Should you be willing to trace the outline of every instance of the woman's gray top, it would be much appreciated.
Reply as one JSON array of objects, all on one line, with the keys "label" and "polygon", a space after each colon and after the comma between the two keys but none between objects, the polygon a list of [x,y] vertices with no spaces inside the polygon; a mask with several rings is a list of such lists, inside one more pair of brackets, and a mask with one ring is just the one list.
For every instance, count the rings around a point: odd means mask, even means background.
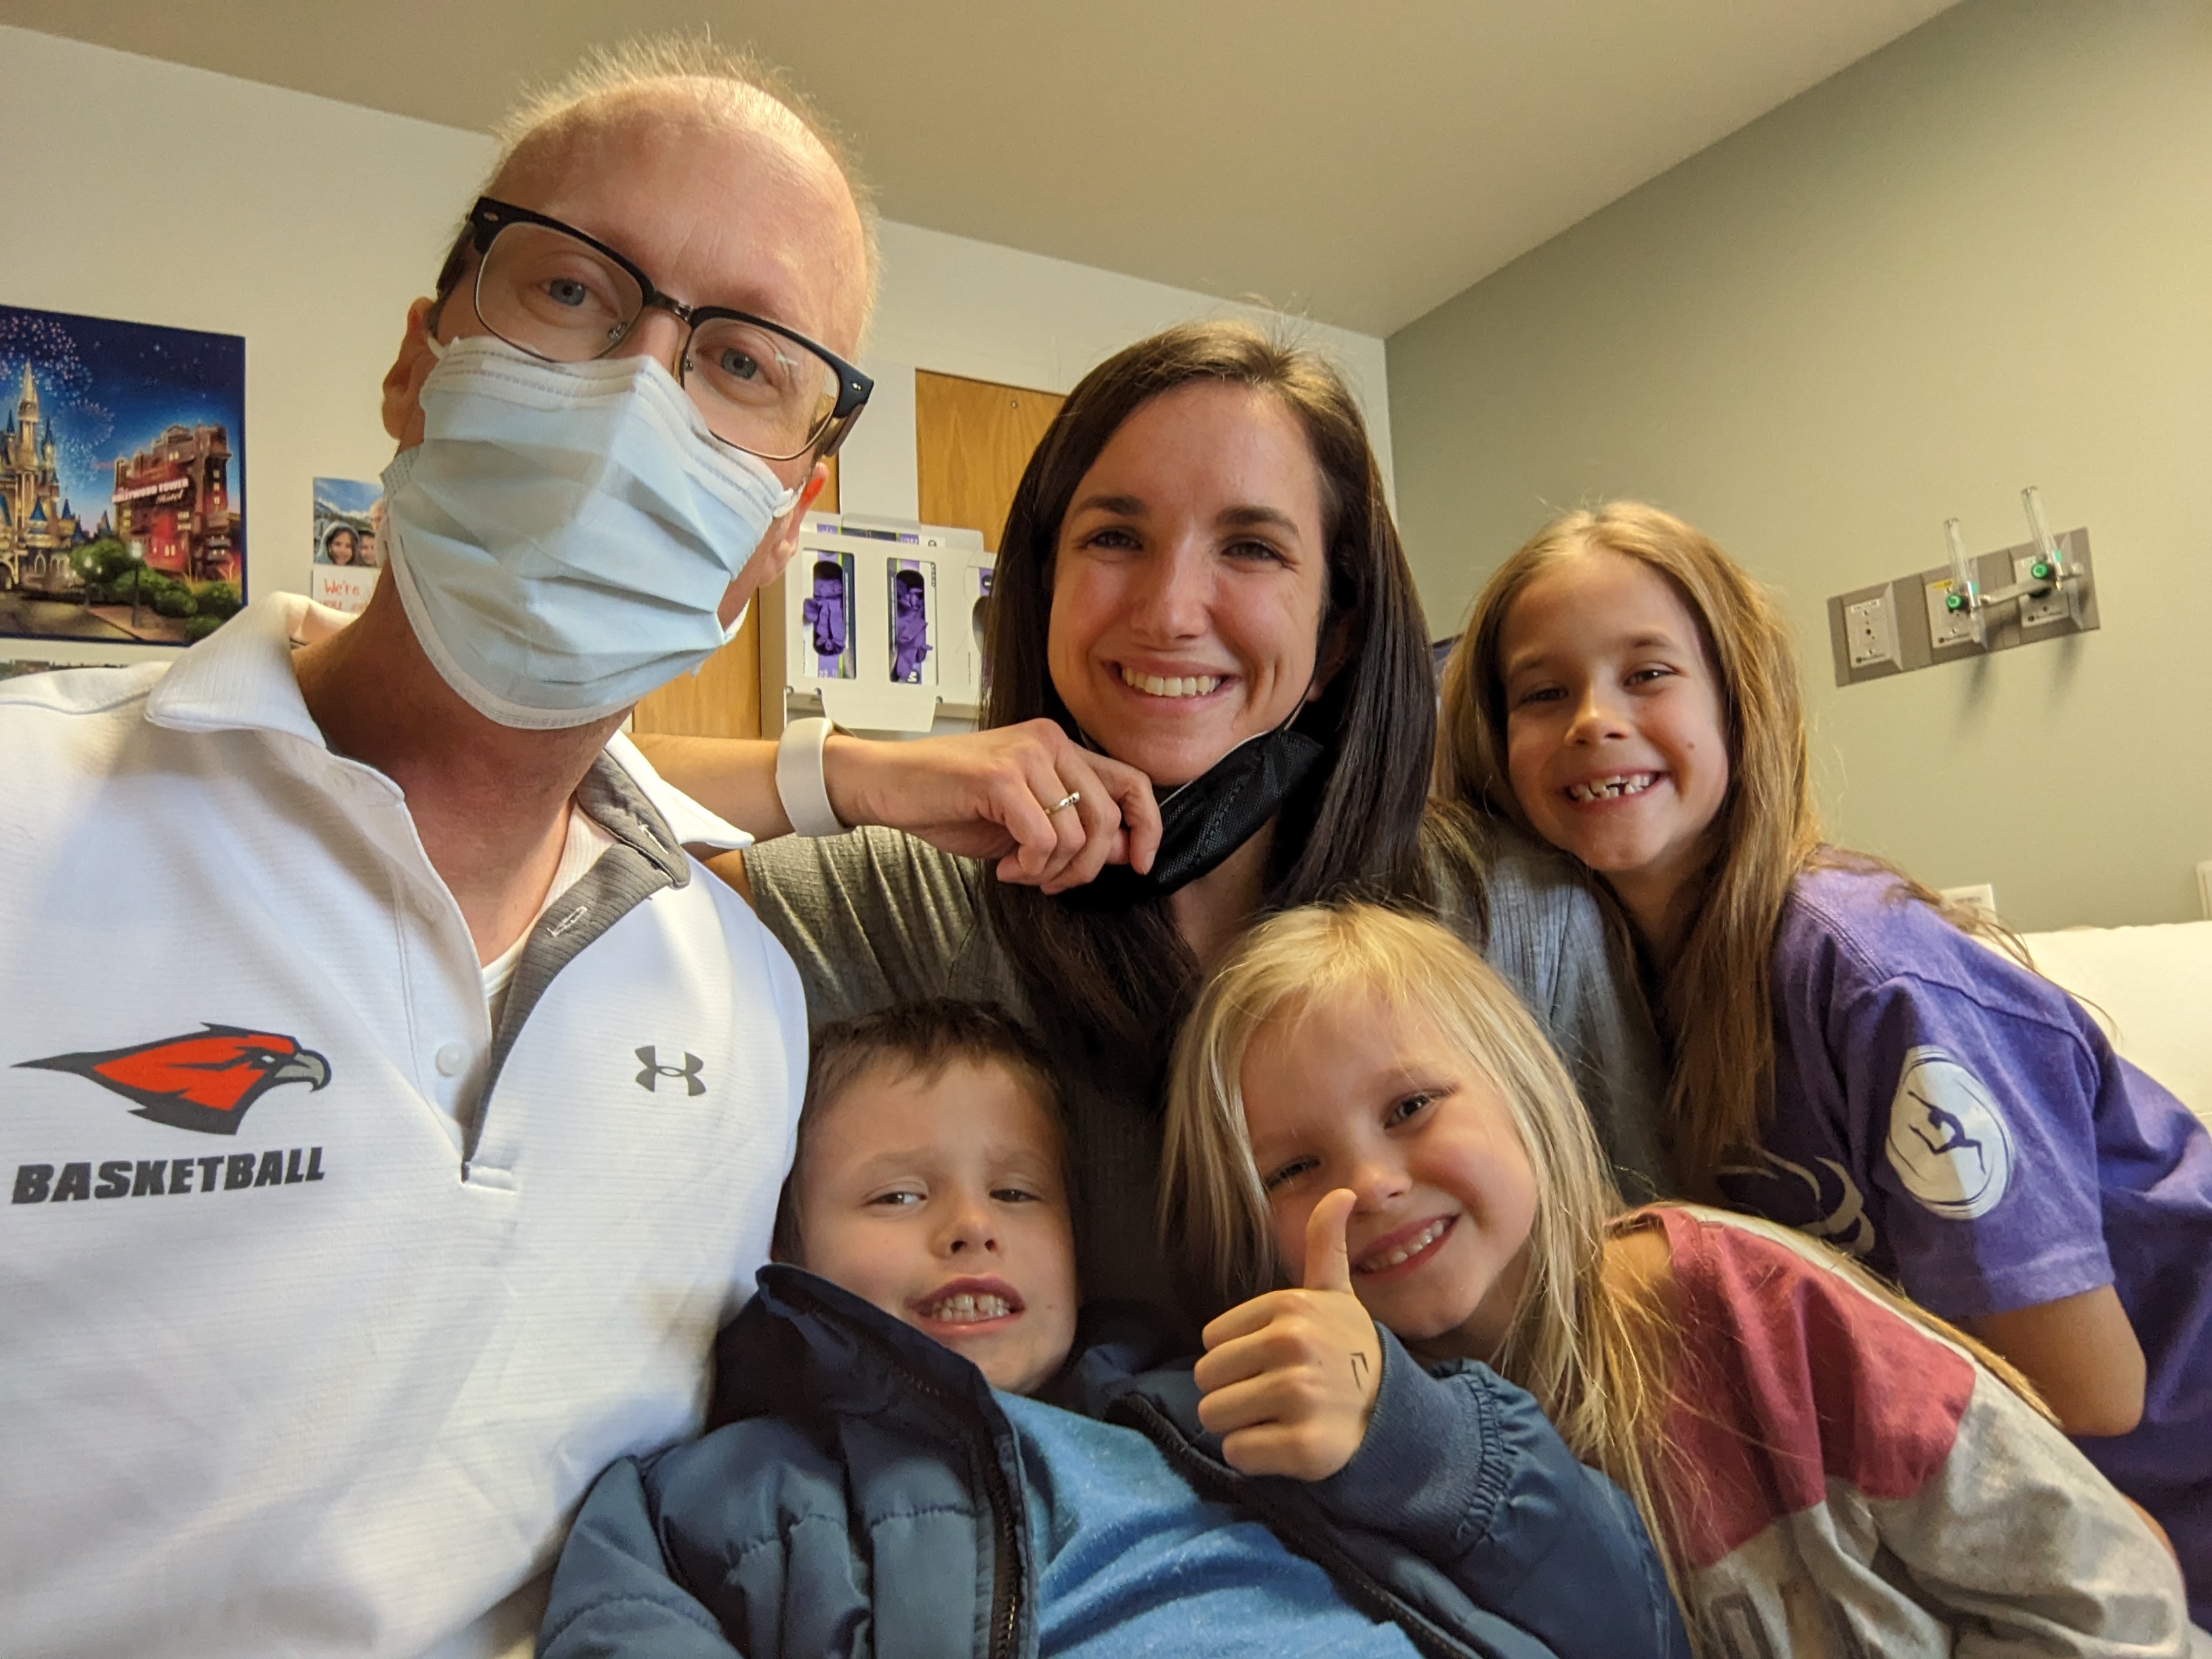
[{"label": "woman's gray top", "polygon": [[[998,1002],[1033,1026],[1039,1026],[1017,970],[991,931],[981,902],[982,863],[951,855],[902,832],[869,827],[826,839],[787,836],[749,848],[744,855],[757,913],[797,962],[814,1027],[920,998],[946,996]],[[1480,945],[1487,959],[1515,988],[1568,1062],[1604,1147],[1632,1198],[1667,1190],[1655,1127],[1665,1082],[1658,1048],[1630,965],[1620,955],[1586,881],[1565,858],[1503,829],[1483,879],[1487,939],[1472,905],[1449,905],[1443,921]],[[1075,1061],[1060,1069],[1078,1185],[1076,1222],[1085,1295],[1170,1304],[1179,1300],[1156,1237],[1155,1202],[1163,1103],[1130,1096],[1126,1081],[1096,1078],[1090,1065]]]}]

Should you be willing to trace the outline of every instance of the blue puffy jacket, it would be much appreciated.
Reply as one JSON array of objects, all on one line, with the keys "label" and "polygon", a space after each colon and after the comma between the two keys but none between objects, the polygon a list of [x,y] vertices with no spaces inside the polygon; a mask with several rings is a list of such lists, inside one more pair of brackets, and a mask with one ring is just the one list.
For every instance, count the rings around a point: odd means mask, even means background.
[{"label": "blue puffy jacket", "polygon": [[[716,1428],[699,1441],[611,1467],[587,1498],[556,1572],[538,1651],[548,1659],[622,1655],[643,1659],[1000,1659],[1037,1652],[1031,1531],[1013,1430],[972,1364],[834,1285],[791,1267],[769,1266],[756,1296],[720,1339]],[[1146,1432],[1202,1497],[1237,1505],[1328,1571],[1352,1605],[1400,1625],[1423,1654],[1502,1659],[1686,1655],[1680,1620],[1638,1516],[1618,1488],[1572,1458],[1529,1396],[1479,1364],[1420,1367],[1385,1333],[1382,1388],[1362,1448],[1342,1472],[1318,1483],[1237,1474],[1199,1424],[1189,1364],[1149,1370],[1161,1356],[1158,1340],[1124,1315],[1091,1313],[1073,1361],[1042,1398]]]}]

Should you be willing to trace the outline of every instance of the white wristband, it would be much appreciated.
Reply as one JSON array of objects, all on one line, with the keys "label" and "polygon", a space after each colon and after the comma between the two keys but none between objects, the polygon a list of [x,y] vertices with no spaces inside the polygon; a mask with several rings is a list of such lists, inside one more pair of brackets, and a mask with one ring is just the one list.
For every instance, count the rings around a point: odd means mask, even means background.
[{"label": "white wristband", "polygon": [[839,819],[829,799],[824,767],[824,750],[828,737],[836,728],[829,718],[811,717],[788,723],[777,743],[775,782],[780,801],[795,834],[819,838],[845,833],[849,827]]}]

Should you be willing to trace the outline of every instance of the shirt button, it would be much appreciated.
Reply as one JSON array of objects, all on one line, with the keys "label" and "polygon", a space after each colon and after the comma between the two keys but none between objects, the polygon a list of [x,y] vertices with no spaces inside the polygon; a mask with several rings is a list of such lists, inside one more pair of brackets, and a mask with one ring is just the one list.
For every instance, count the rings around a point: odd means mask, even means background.
[{"label": "shirt button", "polygon": [[448,1042],[440,1047],[435,1052],[434,1059],[436,1068],[441,1074],[448,1078],[457,1076],[464,1070],[467,1059],[467,1052],[459,1042]]}]

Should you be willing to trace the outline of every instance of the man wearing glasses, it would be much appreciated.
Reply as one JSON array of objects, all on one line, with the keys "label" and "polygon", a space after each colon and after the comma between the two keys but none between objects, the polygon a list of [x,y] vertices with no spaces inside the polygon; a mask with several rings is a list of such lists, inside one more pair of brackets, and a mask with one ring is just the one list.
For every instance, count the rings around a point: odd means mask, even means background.
[{"label": "man wearing glasses", "polygon": [[763,1258],[805,1073],[805,1014],[789,958],[683,848],[744,839],[663,786],[615,732],[630,703],[717,649],[795,545],[799,518],[870,389],[851,364],[870,302],[872,249],[865,214],[830,143],[744,62],[665,45],[610,58],[520,121],[386,379],[387,580],[355,623],[294,654],[306,602],[266,598],[174,665],[21,679],[0,696],[0,842],[11,849],[0,953],[12,965],[0,1006],[0,1177],[13,1181],[0,1256],[0,1626],[9,1654],[453,1654],[496,1651],[535,1627],[528,1582],[550,1559],[566,1516],[604,1465],[692,1428],[710,1339]]}]

